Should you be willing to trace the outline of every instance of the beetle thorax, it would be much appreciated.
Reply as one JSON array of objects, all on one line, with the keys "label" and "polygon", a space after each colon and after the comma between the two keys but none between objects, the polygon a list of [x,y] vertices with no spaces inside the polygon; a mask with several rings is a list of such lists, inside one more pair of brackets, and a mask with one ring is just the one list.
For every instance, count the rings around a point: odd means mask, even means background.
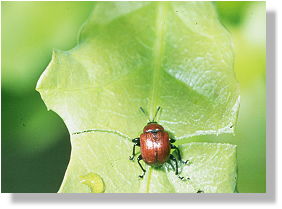
[{"label": "beetle thorax", "polygon": [[155,123],[149,123],[144,127],[143,132],[146,133],[151,133],[149,132],[153,133],[156,133],[160,131],[164,131],[164,128],[160,125],[154,122]]}]

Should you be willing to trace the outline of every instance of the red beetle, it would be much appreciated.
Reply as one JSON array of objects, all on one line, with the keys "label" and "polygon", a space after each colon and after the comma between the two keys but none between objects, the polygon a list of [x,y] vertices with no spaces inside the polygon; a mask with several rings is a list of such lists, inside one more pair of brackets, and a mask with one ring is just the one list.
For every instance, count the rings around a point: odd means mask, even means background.
[{"label": "red beetle", "polygon": [[[158,167],[162,165],[170,160],[174,161],[176,166],[175,173],[178,176],[178,163],[176,158],[170,153],[171,149],[177,150],[178,158],[180,162],[187,163],[188,161],[181,161],[181,155],[179,150],[176,146],[172,144],[176,141],[170,138],[168,132],[165,131],[163,127],[154,121],[160,109],[158,106],[155,116],[153,120],[148,122],[148,124],[144,127],[143,132],[140,137],[132,140],[134,144],[133,148],[133,152],[129,159],[133,160],[135,156],[135,147],[140,146],[141,153],[138,157],[138,163],[144,173],[138,177],[143,178],[144,174],[145,176],[146,170],[142,166],[140,162],[142,160],[147,164],[151,166]],[[142,107],[140,107],[141,111],[146,115],[146,114]],[[184,178],[179,176],[180,180]]]}]

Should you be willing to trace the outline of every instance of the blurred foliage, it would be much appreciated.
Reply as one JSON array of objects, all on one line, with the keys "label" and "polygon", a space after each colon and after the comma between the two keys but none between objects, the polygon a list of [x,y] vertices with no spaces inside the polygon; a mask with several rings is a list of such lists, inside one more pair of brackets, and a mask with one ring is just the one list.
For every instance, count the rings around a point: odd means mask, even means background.
[{"label": "blurred foliage", "polygon": [[252,2],[246,1],[224,1],[220,2],[214,2],[216,5],[218,12],[219,18],[222,22],[225,25],[235,27],[237,26],[240,27],[240,24],[244,21],[245,17],[246,10]]},{"label": "blurred foliage", "polygon": [[81,26],[92,10],[94,2],[1,2],[2,37],[1,43],[2,51],[2,75],[2,101],[2,192],[57,192],[60,185],[69,160],[70,150],[69,135],[63,122],[55,113],[46,111],[46,107],[42,101],[39,94],[35,90],[36,83],[40,75],[44,70],[51,59],[52,49],[57,48],[64,50],[70,49],[76,45],[77,35]]},{"label": "blurred foliage", "polygon": [[[87,17],[92,8],[93,2],[58,2],[4,2],[2,5],[2,84],[5,89],[13,93],[17,93],[21,95],[34,89],[35,84],[44,67],[48,64],[51,55],[50,51],[54,48],[58,48],[63,50],[67,50],[75,46],[78,32],[78,29]],[[18,85],[15,87],[15,82]]]},{"label": "blurred foliage", "polygon": [[[253,192],[255,193],[266,192],[266,85],[265,81],[266,71],[266,13],[265,2],[218,2],[216,3],[222,22],[230,32],[232,36],[234,44],[234,52],[235,56],[234,69],[241,88],[241,101],[236,136],[232,137],[229,141],[238,145],[238,182],[237,187],[239,192]],[[226,12],[233,8],[233,12]],[[234,18],[238,20],[238,22],[234,21]],[[228,139],[228,136],[222,136]],[[239,13],[236,14],[237,8]],[[223,15],[227,13],[231,15]]]},{"label": "blurred foliage", "polygon": [[[88,17],[94,6],[94,2],[1,2],[2,37],[1,41],[2,53],[2,119],[2,192],[57,192],[62,180],[69,159],[70,151],[69,134],[62,120],[53,112],[47,112],[43,102],[35,89],[36,82],[50,60],[53,47],[63,50],[69,50],[76,45],[77,35],[82,24]],[[265,82],[265,2],[214,2],[221,21],[230,32],[234,41],[235,71],[241,87],[241,105],[235,137],[229,135],[193,137],[190,141],[228,142],[238,145],[238,183],[237,188],[239,192],[266,192],[265,147],[266,111]]]}]

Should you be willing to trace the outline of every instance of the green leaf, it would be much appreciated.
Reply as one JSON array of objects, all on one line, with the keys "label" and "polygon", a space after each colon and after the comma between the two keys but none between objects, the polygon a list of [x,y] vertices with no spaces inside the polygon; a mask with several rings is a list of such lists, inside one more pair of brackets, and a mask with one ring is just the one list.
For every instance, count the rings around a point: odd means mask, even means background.
[{"label": "green leaf", "polygon": [[207,193],[222,192],[234,192],[236,184],[236,145],[209,143],[191,143],[180,146],[183,155],[183,159],[189,159],[192,164],[182,166],[181,176],[190,177],[191,181],[182,181],[174,174],[174,170],[168,165],[160,169],[146,167],[147,173],[142,181],[138,177],[142,172],[136,161],[133,162],[128,159],[132,151],[132,143],[123,137],[113,134],[98,132],[79,135],[75,135],[72,139],[72,155],[71,162],[67,170],[65,178],[59,192],[65,192],[78,193],[91,192],[91,188],[81,183],[81,177],[91,173],[97,174],[102,178],[105,183],[105,191],[110,193],[119,192],[133,193],[138,192],[189,192],[194,193],[201,190]]},{"label": "green leaf", "polygon": [[[88,174],[99,175],[105,184],[105,192],[195,192],[199,188],[209,192],[233,192],[235,188],[236,164],[235,149],[234,145],[188,144],[182,148],[183,155],[197,160],[189,168],[191,172],[183,170],[183,174],[196,178],[188,182],[177,181],[166,165],[161,169],[149,168],[145,179],[141,181],[136,177],[141,173],[137,163],[129,162],[128,157],[133,146],[129,139],[137,137],[147,122],[147,118],[138,110],[140,106],[147,110],[151,119],[159,105],[163,108],[157,121],[181,144],[190,136],[205,134],[233,133],[239,106],[239,93],[233,70],[233,55],[229,35],[219,22],[214,9],[209,2],[109,2],[97,4],[92,15],[81,30],[80,43],[70,51],[54,51],[52,60],[38,82],[37,88],[47,106],[62,117],[71,133],[92,129],[92,132],[71,136],[72,148],[71,160],[60,192],[90,192],[89,188],[80,182],[80,177]],[[209,164],[204,164],[207,159]]]},{"label": "green leaf", "polygon": [[23,2],[4,2],[1,4],[2,34],[2,43],[1,47],[2,51],[1,61],[2,79],[2,89],[19,96],[33,92],[36,81],[50,58],[50,53],[55,46],[63,49],[67,49],[73,46],[77,38],[77,32],[81,24],[89,14],[93,6],[93,2],[76,2],[72,1],[56,2],[47,1],[43,2],[27,1]]}]

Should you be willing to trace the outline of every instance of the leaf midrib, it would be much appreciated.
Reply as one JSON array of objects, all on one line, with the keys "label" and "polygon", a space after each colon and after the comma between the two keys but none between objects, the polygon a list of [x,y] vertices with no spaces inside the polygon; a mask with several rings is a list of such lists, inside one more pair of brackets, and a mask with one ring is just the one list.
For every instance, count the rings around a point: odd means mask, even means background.
[{"label": "leaf midrib", "polygon": [[166,29],[166,25],[165,21],[167,12],[167,2],[158,2],[157,8],[156,27],[156,40],[153,49],[153,62],[152,66],[153,76],[152,90],[150,104],[150,109],[149,114],[150,112],[150,118],[152,119],[155,112],[157,108],[159,96],[160,82],[161,65],[163,60],[164,44],[164,38]]},{"label": "leaf midrib", "polygon": [[[157,6],[156,27],[156,39],[153,50],[153,64],[152,66],[153,76],[152,91],[150,103],[150,119],[152,120],[154,116],[154,112],[156,111],[159,97],[160,81],[161,65],[163,60],[164,44],[164,39],[166,28],[166,24],[165,19],[166,21],[167,7],[167,2],[157,2]],[[152,168],[149,168],[149,172],[147,174],[148,176],[146,184],[146,192],[148,193],[150,190],[150,184],[152,172]]]}]

